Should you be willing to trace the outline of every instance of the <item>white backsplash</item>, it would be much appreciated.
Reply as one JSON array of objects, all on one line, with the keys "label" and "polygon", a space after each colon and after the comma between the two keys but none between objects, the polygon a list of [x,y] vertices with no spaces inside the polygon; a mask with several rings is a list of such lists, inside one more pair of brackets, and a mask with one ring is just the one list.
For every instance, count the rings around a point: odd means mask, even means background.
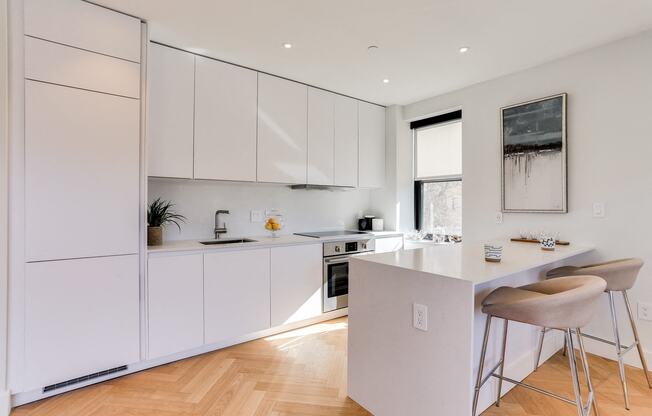
[{"label": "white backsplash", "polygon": [[158,197],[174,202],[176,211],[186,217],[187,221],[181,224],[181,232],[173,225],[168,225],[164,232],[164,239],[169,240],[204,239],[213,238],[214,219],[215,211],[219,209],[229,210],[231,214],[222,216],[226,222],[228,233],[221,238],[232,237],[264,235],[269,233],[263,227],[264,223],[250,223],[250,210],[261,210],[264,217],[266,209],[277,209],[284,215],[284,228],[280,234],[290,234],[294,232],[334,229],[356,229],[359,214],[368,213],[371,201],[370,191],[357,189],[341,190],[292,190],[287,185],[152,178],[148,182],[149,202]]}]

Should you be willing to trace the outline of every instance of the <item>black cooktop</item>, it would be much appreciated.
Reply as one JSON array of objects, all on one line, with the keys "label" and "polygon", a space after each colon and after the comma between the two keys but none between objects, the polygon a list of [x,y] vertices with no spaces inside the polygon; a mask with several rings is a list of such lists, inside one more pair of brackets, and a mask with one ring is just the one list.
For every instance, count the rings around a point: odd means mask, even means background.
[{"label": "black cooktop", "polygon": [[340,236],[355,235],[368,234],[363,231],[361,231],[336,230],[338,231],[309,232],[301,233],[293,233],[296,235],[310,237],[315,238]]}]

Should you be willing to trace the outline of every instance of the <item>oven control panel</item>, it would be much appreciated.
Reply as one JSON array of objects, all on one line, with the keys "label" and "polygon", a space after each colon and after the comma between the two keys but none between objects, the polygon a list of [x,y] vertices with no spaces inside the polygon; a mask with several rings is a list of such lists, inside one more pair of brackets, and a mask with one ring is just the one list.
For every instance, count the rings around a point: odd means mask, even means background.
[{"label": "oven control panel", "polygon": [[324,257],[353,254],[365,252],[373,251],[375,246],[373,239],[366,239],[362,240],[356,240],[329,242],[324,243],[323,248],[323,253]]}]

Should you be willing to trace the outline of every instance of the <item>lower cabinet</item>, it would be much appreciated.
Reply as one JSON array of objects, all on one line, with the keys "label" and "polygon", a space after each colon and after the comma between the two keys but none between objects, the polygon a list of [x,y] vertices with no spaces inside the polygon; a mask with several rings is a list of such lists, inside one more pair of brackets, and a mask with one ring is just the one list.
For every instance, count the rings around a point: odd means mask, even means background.
[{"label": "lower cabinet", "polygon": [[403,237],[386,237],[384,238],[375,238],[375,253],[384,253],[396,251],[403,249]]},{"label": "lower cabinet", "polygon": [[26,390],[31,390],[139,361],[140,357],[139,336],[139,255],[109,257],[26,263],[25,296],[25,344]]},{"label": "lower cabinet", "polygon": [[318,316],[322,313],[322,244],[305,245],[271,248],[271,325],[276,326],[287,324]]},{"label": "lower cabinet", "polygon": [[148,265],[148,358],[151,359],[198,347],[204,344],[203,299],[203,254],[172,255],[159,257],[149,257]]},{"label": "lower cabinet", "polygon": [[209,344],[232,339],[239,336],[270,328],[270,249],[257,249],[240,251],[209,253],[204,253],[204,304],[205,342]]}]

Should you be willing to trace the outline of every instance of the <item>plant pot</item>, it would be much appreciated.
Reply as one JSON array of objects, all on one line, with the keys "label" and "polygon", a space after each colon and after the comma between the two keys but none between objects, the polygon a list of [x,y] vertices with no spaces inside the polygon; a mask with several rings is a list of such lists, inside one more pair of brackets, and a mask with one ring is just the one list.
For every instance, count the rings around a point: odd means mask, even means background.
[{"label": "plant pot", "polygon": [[148,226],[147,231],[147,242],[148,246],[155,246],[163,244],[163,226]]}]

